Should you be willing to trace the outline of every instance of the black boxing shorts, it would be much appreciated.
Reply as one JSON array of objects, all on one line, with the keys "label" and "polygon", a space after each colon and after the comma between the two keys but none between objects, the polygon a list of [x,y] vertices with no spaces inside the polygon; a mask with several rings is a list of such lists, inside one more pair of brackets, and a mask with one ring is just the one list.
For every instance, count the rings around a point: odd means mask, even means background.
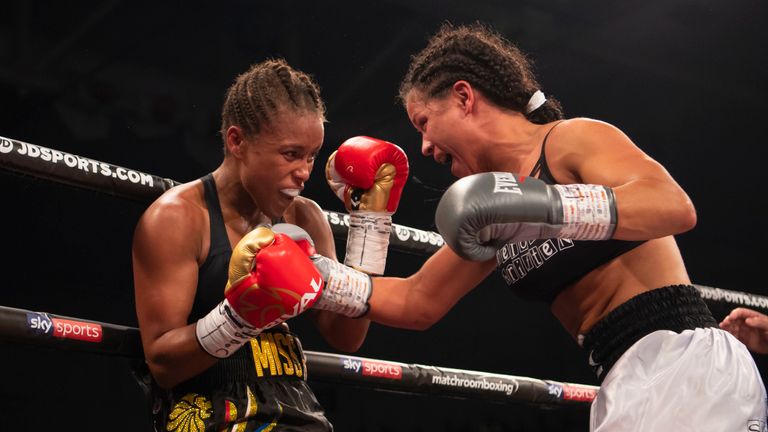
[{"label": "black boxing shorts", "polygon": [[265,431],[332,431],[333,427],[325,416],[323,409],[306,381],[306,363],[299,339],[281,325],[262,333],[231,356],[218,362],[203,373],[179,385],[170,391],[161,389],[153,381],[147,371],[137,376],[148,396],[155,431],[172,432]]}]

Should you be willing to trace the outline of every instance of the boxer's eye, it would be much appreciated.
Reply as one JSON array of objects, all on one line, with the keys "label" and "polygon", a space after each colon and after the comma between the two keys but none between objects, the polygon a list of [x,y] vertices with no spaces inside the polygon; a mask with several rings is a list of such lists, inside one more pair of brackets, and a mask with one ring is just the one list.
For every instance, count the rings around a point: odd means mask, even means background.
[{"label": "boxer's eye", "polygon": [[423,133],[427,132],[426,131],[427,124],[427,120],[426,118],[422,118],[421,120],[420,118],[418,125],[418,129]]}]

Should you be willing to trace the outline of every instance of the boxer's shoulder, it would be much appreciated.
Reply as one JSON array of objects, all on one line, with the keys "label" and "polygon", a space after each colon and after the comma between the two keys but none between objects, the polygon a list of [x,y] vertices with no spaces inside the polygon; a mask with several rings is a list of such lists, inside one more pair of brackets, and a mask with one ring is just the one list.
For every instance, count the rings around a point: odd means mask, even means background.
[{"label": "boxer's shoulder", "polygon": [[148,232],[153,237],[166,234],[171,231],[184,236],[190,240],[200,239],[202,233],[207,232],[208,220],[208,210],[203,195],[202,182],[196,181],[177,186],[167,191],[157,199],[146,209],[139,222],[138,228]]}]

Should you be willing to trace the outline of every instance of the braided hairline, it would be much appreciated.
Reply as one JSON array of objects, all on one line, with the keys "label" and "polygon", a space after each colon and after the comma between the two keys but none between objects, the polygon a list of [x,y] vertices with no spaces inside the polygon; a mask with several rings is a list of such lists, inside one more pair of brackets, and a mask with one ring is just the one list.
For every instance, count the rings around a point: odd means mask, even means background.
[{"label": "braided hairline", "polygon": [[[242,107],[240,103],[241,97],[237,96],[242,86],[242,82],[237,82],[229,89],[227,97],[227,101],[225,105],[225,111],[231,111],[231,116],[235,118],[233,123],[243,124],[245,117],[242,111]],[[248,129],[248,125],[243,125],[244,129]]]},{"label": "braided hairline", "polygon": [[303,72],[294,69],[282,59],[271,59],[251,66],[248,71],[239,75],[228,90],[222,111],[222,121],[221,132],[223,138],[229,126],[236,125],[241,127],[246,135],[258,134],[265,127],[283,110],[317,113],[323,120],[325,115],[325,107],[320,96],[319,87],[310,76]]},{"label": "braided hairline", "polygon": [[297,107],[301,106],[298,98],[296,86],[294,85],[291,72],[285,67],[277,67],[275,71],[277,77],[282,85],[282,87],[293,106]]},{"label": "braided hairline", "polygon": [[[481,91],[489,100],[500,106],[522,112],[532,94],[540,87],[533,74],[530,62],[516,46],[493,31],[479,24],[456,27],[446,23],[429,42],[427,47],[413,57],[410,67],[400,87],[400,98],[403,103],[407,95],[413,88],[422,91],[429,97],[441,97],[456,81],[466,80]],[[551,99],[542,110],[529,117],[531,121],[544,122],[563,117],[558,101]]]},{"label": "braided hairline", "polygon": [[241,90],[239,95],[240,103],[245,106],[244,112],[245,117],[240,119],[242,123],[246,135],[257,134],[261,131],[261,126],[264,121],[268,119],[268,113],[264,110],[261,102],[254,104],[253,97],[261,98],[260,93],[253,90],[252,87],[255,80],[253,79],[243,80],[240,86]]},{"label": "braided hairline", "polygon": [[[461,27],[454,29],[443,27],[431,44],[431,53],[425,56],[422,77],[415,77],[424,87],[428,95],[437,96],[447,88],[449,84],[461,79],[468,80],[493,101],[505,107],[520,110],[527,100],[516,100],[515,96],[525,93],[533,93],[534,90],[523,89],[517,92],[513,90],[523,85],[527,64],[521,65],[525,60],[521,53],[510,43],[506,47],[500,37],[481,27]],[[475,32],[469,31],[474,29],[483,30]]]}]

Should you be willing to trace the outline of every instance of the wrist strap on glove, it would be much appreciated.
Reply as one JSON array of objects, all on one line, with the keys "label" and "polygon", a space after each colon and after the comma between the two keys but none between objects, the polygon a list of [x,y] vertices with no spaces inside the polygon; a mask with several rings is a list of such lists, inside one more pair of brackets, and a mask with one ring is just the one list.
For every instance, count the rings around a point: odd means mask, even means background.
[{"label": "wrist strap on glove", "polygon": [[231,308],[230,302],[226,299],[205,316],[198,320],[196,326],[196,333],[197,339],[203,349],[211,355],[218,358],[225,358],[231,355],[252,338],[257,336],[263,329],[259,329],[250,325]]},{"label": "wrist strap on glove", "polygon": [[325,280],[325,285],[322,296],[314,305],[314,308],[331,311],[346,316],[354,318],[361,317],[367,313],[369,308],[369,302],[372,292],[372,282],[369,275],[354,269],[338,262],[316,254],[312,259]]},{"label": "wrist strap on glove", "polygon": [[563,210],[562,228],[556,237],[580,240],[604,240],[612,238],[616,229],[617,217],[614,194],[611,188],[598,185],[586,184],[571,184],[552,186],[560,193]]}]

